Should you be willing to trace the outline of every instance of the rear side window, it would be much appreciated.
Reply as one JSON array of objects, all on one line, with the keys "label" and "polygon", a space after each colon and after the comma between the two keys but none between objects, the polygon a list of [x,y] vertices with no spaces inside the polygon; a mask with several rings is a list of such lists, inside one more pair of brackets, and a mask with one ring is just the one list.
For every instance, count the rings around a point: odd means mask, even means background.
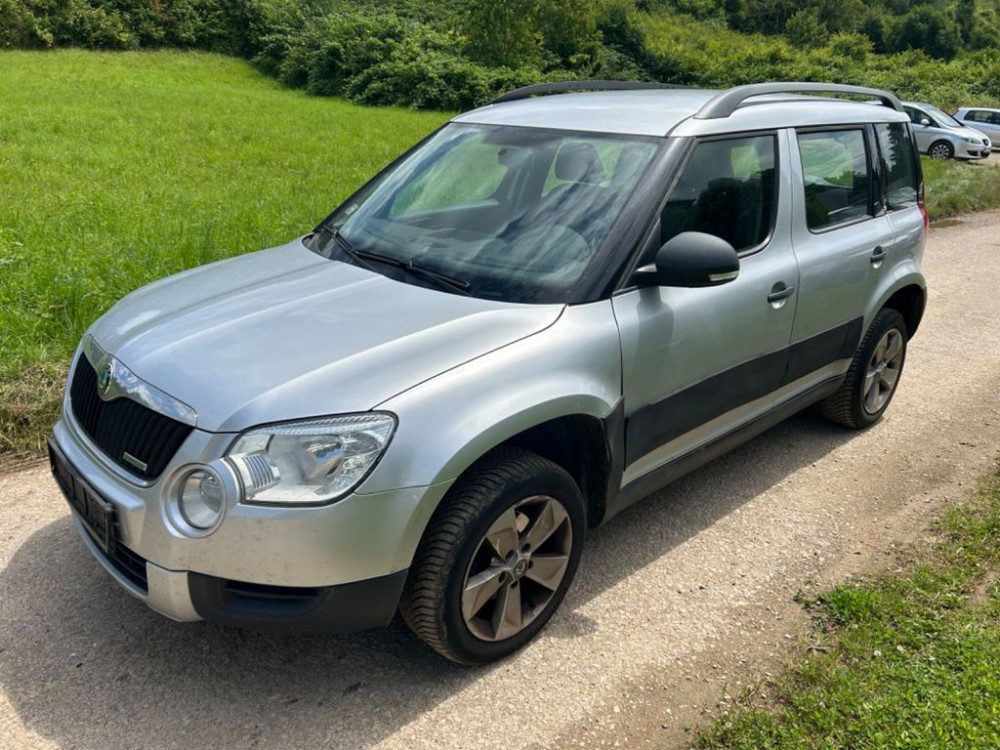
[{"label": "rear side window", "polygon": [[963,119],[974,122],[992,124],[1000,124],[1000,113],[983,110],[970,110]]},{"label": "rear side window", "polygon": [[870,170],[864,131],[860,129],[801,133],[797,136],[803,172],[806,218],[809,229],[820,230],[872,216],[870,196]]},{"label": "rear side window", "polygon": [[761,245],[771,233],[776,193],[775,168],[775,136],[768,135],[724,140],[703,141],[696,145],[685,165],[661,213],[661,244],[684,231],[696,231],[714,235],[726,240],[739,252]]},{"label": "rear side window", "polygon": [[885,185],[887,208],[892,210],[916,205],[918,192],[917,177],[915,165],[914,149],[908,129],[901,123],[875,124],[882,161],[886,177]]}]

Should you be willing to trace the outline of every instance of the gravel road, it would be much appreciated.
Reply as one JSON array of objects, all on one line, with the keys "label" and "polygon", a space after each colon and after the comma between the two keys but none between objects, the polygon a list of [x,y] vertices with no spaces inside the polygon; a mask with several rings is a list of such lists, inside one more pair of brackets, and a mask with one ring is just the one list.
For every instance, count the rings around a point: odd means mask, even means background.
[{"label": "gravel road", "polygon": [[561,611],[535,644],[500,665],[476,670],[457,668],[437,659],[398,623],[384,631],[339,638],[286,638],[166,621],[119,591],[90,557],[70,525],[67,508],[43,467],[0,477],[0,748],[315,748],[379,750],[683,746],[690,736],[684,727],[778,666],[808,634],[805,618],[791,599],[802,586],[833,582],[892,562],[893,547],[927,533],[927,521],[949,503],[963,496],[997,460],[1000,439],[1000,213],[990,213],[932,230],[924,263],[932,295],[921,330],[913,341],[899,391],[883,422],[865,433],[846,432],[808,414],[798,416],[632,508],[590,536],[580,572]]}]

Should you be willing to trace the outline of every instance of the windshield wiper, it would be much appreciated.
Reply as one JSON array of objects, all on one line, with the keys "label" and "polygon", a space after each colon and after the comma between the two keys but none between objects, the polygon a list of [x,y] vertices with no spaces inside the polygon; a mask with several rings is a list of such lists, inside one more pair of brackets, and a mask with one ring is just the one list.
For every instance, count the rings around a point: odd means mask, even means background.
[{"label": "windshield wiper", "polygon": [[471,296],[469,282],[416,264],[411,260],[404,260],[397,257],[366,250],[357,250],[335,227],[323,226],[321,231],[331,235],[339,249],[356,264],[374,272],[375,270],[368,261],[374,261],[395,267],[432,282],[442,289],[458,292],[467,296]]},{"label": "windshield wiper", "polygon": [[375,252],[363,250],[353,250],[354,256],[360,259],[375,261],[398,268],[408,272],[412,275],[417,276],[435,283],[441,289],[458,292],[467,296],[471,296],[469,282],[416,264],[411,260],[404,260],[400,258]]},{"label": "windshield wiper", "polygon": [[374,272],[376,270],[360,256],[358,252],[353,246],[339,231],[336,227],[330,226],[320,226],[319,232],[329,235],[334,241],[339,250],[351,260],[354,264],[366,269]]}]

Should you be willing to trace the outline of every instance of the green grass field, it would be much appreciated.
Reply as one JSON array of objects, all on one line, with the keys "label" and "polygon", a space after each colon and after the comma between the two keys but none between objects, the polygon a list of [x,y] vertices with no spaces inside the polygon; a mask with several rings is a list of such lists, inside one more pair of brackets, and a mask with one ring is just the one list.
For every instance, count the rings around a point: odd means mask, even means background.
[{"label": "green grass field", "polygon": [[85,327],[120,297],[149,281],[193,265],[282,243],[310,230],[345,197],[397,155],[447,119],[445,114],[358,106],[288,90],[236,59],[190,52],[114,53],[50,51],[0,53],[0,350],[0,452],[35,452],[54,416],[64,368]]}]

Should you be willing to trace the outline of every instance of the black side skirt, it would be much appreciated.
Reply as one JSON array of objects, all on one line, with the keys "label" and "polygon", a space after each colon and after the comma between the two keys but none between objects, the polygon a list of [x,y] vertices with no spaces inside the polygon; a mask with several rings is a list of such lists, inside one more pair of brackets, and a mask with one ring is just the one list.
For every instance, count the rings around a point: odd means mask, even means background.
[{"label": "black side skirt", "polygon": [[677,479],[772,427],[812,404],[829,396],[839,388],[845,376],[839,376],[822,383],[788,400],[767,413],[716,439],[654,470],[625,486],[607,504],[606,520],[629,505],[666,486]]}]

